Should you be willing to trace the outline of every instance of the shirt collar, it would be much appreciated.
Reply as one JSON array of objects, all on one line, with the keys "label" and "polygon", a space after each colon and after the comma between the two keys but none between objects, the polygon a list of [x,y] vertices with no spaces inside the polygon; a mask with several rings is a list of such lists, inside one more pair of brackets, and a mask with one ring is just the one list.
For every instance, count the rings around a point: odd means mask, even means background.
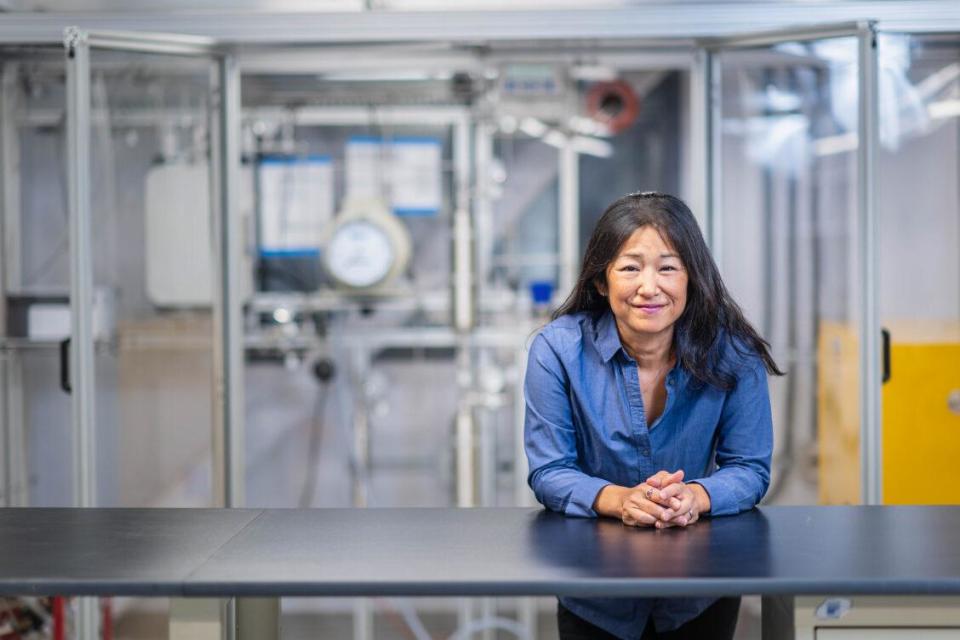
[{"label": "shirt collar", "polygon": [[[622,347],[615,319],[611,310],[607,309],[596,321],[595,328],[595,341],[596,347],[604,363],[608,363],[618,351],[622,351],[626,357],[631,358]],[[672,380],[680,384],[685,384],[689,376],[688,372],[678,362],[668,374],[668,380]]]},{"label": "shirt collar", "polygon": [[618,333],[615,319],[611,311],[608,309],[597,319],[596,326],[595,343],[602,360],[606,363],[620,350],[622,350],[622,345]]}]

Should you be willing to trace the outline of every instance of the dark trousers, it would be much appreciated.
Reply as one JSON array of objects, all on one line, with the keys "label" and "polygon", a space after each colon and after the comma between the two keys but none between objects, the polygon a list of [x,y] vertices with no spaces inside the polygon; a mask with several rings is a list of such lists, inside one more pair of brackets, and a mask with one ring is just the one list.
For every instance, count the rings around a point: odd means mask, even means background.
[{"label": "dark trousers", "polygon": [[[695,618],[673,630],[659,633],[655,631],[652,620],[648,622],[642,636],[642,640],[732,640],[735,632],[741,599],[737,597],[725,597],[719,599]],[[615,636],[579,617],[558,603],[557,613],[559,636],[560,640],[618,640]]]}]

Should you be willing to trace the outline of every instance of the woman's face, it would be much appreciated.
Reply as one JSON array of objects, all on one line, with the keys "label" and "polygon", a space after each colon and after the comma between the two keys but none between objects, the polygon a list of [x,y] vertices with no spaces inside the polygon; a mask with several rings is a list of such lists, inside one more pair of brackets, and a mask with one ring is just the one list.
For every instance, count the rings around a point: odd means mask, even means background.
[{"label": "woman's face", "polygon": [[685,267],[675,249],[651,226],[643,226],[633,232],[606,270],[606,287],[600,287],[600,292],[607,296],[622,337],[627,340],[645,340],[658,335],[671,335],[674,324],[684,311],[687,297],[688,276]]}]

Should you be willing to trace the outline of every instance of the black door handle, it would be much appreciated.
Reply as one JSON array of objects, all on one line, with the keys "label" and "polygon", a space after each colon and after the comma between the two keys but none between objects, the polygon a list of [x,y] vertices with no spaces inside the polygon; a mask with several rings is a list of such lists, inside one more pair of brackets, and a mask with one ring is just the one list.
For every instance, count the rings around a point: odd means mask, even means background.
[{"label": "black door handle", "polygon": [[890,332],[886,329],[881,328],[882,344],[882,383],[887,383],[891,377],[891,339]]},{"label": "black door handle", "polygon": [[71,338],[68,337],[60,342],[59,349],[60,371],[60,385],[62,390],[68,394],[72,393],[72,387],[70,379],[70,350]]}]

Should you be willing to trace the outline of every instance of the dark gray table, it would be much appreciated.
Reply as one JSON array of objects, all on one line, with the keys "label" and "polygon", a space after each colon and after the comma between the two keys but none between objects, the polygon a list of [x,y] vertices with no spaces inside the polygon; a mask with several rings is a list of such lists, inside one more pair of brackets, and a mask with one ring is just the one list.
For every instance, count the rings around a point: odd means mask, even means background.
[{"label": "dark gray table", "polygon": [[736,516],[704,520],[687,529],[656,530],[628,528],[615,521],[575,519],[537,509],[212,510],[202,509],[0,509],[0,595],[281,596],[352,596],[385,595],[429,596],[590,595],[601,596],[751,594],[960,594],[960,507],[766,507]]}]

